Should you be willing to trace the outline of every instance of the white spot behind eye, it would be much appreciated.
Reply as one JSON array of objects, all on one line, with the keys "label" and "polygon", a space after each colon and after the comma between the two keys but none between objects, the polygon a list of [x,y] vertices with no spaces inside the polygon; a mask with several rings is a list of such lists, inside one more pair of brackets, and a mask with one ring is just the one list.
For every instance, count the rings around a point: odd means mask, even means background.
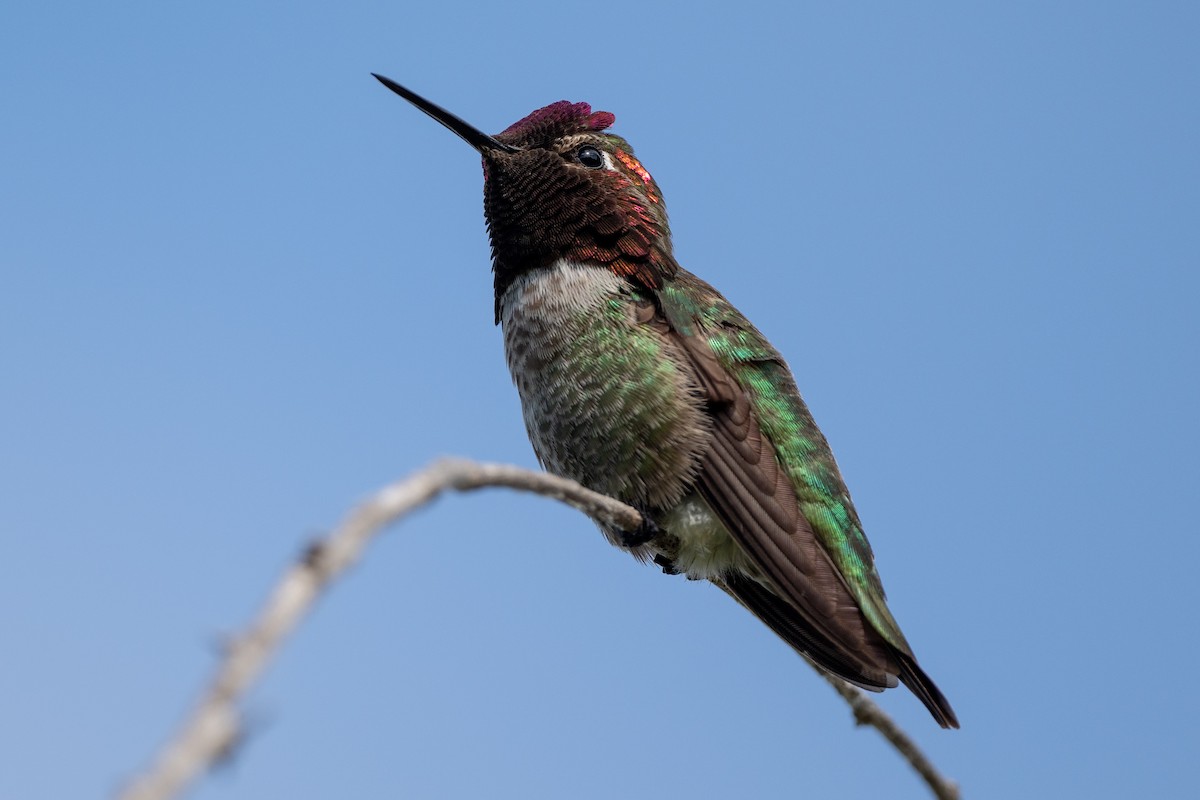
[{"label": "white spot behind eye", "polygon": [[614,161],[610,153],[604,150],[600,150],[603,160],[605,169],[612,171],[617,171]]}]

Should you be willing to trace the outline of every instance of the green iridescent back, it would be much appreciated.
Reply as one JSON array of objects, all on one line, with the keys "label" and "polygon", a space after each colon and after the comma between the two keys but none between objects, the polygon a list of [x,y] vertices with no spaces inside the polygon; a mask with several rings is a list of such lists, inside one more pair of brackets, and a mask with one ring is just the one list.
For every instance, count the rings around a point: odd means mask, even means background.
[{"label": "green iridescent back", "polygon": [[783,358],[738,310],[703,280],[683,271],[657,292],[666,317],[679,335],[702,338],[724,367],[746,391],[764,434],[769,438],[796,491],[801,510],[848,585],[865,616],[886,640],[905,653],[912,651],[886,605],[885,593],[874,565],[873,554],[828,442],[814,421]]}]

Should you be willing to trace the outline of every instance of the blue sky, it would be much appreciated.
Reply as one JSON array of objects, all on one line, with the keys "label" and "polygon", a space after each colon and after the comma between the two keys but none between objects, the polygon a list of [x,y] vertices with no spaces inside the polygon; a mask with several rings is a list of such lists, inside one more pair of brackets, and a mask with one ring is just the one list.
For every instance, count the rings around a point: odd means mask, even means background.
[{"label": "blue sky", "polygon": [[[19,4],[0,23],[0,523],[0,753],[0,798],[103,797],[142,764],[196,696],[223,636],[245,622],[289,559],[369,491],[446,453],[534,466],[493,315],[478,158],[460,141],[377,84],[368,72],[387,73],[493,133],[541,105],[564,98],[609,110],[665,193],[680,263],[721,288],[783,351],[838,456],[872,540],[893,608],[924,665],[954,702],[964,729],[943,733],[905,691],[880,699],[970,796],[1190,797],[1196,748],[1196,533],[1200,227],[1200,9],[1191,3],[757,5],[516,3],[480,7],[450,3]],[[460,797],[925,797],[923,787],[873,733],[855,729],[842,702],[768,631],[711,587],[668,578],[608,547],[586,519],[546,501],[498,491],[442,501],[390,533],[299,633],[248,703],[252,737],[236,762],[199,786],[195,798]]]}]

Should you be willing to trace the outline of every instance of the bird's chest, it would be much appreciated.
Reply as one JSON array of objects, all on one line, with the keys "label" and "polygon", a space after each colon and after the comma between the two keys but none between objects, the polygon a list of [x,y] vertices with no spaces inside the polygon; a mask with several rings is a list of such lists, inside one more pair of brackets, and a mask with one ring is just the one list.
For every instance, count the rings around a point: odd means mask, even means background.
[{"label": "bird's chest", "polygon": [[550,268],[526,274],[512,284],[501,299],[501,318],[508,364],[521,399],[526,426],[538,459],[549,470],[646,509],[665,508],[679,501],[694,480],[711,431],[690,365],[667,331],[647,322],[648,303],[622,279],[605,269],[561,262]]}]

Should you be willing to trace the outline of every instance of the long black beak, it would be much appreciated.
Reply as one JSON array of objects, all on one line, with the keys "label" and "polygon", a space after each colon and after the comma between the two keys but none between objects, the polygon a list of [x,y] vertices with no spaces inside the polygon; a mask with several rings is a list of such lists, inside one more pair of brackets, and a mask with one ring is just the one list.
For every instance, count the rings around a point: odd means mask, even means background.
[{"label": "long black beak", "polygon": [[488,151],[500,151],[510,153],[519,152],[520,148],[505,144],[482,132],[459,117],[386,77],[375,73],[370,73],[385,86],[414,105],[463,139],[476,150],[485,156]]}]

